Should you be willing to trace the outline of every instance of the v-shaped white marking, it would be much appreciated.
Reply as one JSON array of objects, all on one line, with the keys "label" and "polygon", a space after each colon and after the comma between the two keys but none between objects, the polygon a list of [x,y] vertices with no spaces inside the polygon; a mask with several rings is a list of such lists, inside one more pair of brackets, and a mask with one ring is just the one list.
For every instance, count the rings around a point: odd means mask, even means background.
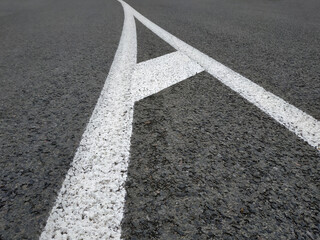
[{"label": "v-shaped white marking", "polygon": [[[122,34],[117,52],[99,99],[84,133],[81,142],[56,201],[40,239],[83,239],[120,239],[125,193],[124,185],[129,157],[130,139],[132,130],[133,106],[135,102],[196,74],[204,70],[238,93],[313,146],[318,146],[320,142],[320,122],[254,83],[185,43],[159,27],[141,15],[121,0],[124,9],[125,19]],[[176,49],[176,52],[138,64],[136,62],[137,54],[136,31],[134,16],[143,23],[143,24]]]}]

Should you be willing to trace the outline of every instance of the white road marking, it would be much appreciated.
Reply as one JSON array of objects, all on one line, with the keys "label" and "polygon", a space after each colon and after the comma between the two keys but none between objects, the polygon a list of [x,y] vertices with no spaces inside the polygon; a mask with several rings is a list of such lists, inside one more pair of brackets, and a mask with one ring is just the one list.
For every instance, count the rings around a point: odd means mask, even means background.
[{"label": "white road marking", "polygon": [[[168,33],[141,15],[121,0],[125,14],[124,26],[117,52],[104,87],[86,129],[69,171],[64,182],[40,239],[120,239],[125,192],[124,186],[128,164],[134,102],[205,70],[268,114],[313,146],[317,146],[320,142],[320,122],[254,83]],[[138,64],[136,64],[137,47],[136,38],[136,32],[134,16],[160,37],[179,51],[177,52]]]},{"label": "white road marking", "polygon": [[137,47],[135,22],[131,11],[128,6],[124,6],[125,20],[120,43],[104,87],[85,131],[71,167],[68,173],[49,217],[45,228],[39,239],[120,239],[121,234],[120,225],[122,220],[125,194],[124,183],[126,179],[129,156],[130,140],[132,129],[133,108],[134,102],[203,71],[200,66],[181,53],[177,52],[144,62],[136,64]]},{"label": "white road marking", "polygon": [[130,9],[124,5],[125,17],[123,31],[116,54],[104,87],[85,131],[71,167],[60,191],[55,205],[49,217],[45,228],[39,239],[120,239],[120,224],[122,219],[125,191],[123,184],[126,178],[126,173],[129,155],[130,139],[132,128],[132,97],[130,91],[130,78],[136,63],[137,48],[136,39],[135,22]]},{"label": "white road marking", "polygon": [[268,91],[227,67],[187,44],[158,26],[143,16],[126,3],[120,0],[119,1],[132,10],[134,16],[148,28],[165,41],[177,50],[182,52],[192,59],[214,77],[239,94],[253,104],[269,115],[281,124],[314,147],[318,148],[320,151],[320,122],[311,116],[285,101],[279,97]]},{"label": "white road marking", "polygon": [[174,52],[157,58],[140,63],[136,66],[135,70],[132,76],[132,82],[134,83],[132,86],[132,94],[136,97],[134,100],[135,102],[160,91],[192,76],[205,70],[197,64],[184,54],[180,52]]}]

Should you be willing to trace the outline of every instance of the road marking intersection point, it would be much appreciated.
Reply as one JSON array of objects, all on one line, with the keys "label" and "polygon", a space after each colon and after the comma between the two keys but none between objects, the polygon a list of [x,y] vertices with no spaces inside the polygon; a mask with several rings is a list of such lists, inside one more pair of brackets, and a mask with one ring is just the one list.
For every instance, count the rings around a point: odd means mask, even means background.
[{"label": "road marking intersection point", "polygon": [[[86,128],[70,169],[63,184],[40,239],[103,239],[120,239],[125,193],[124,185],[126,178],[129,157],[130,141],[132,130],[133,110],[134,102],[153,94],[203,71],[206,71],[289,129],[312,146],[317,147],[320,142],[320,124],[317,120],[225,66],[175,37],[147,19],[124,2],[120,0],[124,10],[125,16],[123,30],[115,58],[96,106]],[[137,44],[135,18],[136,18],[157,35],[175,48],[177,52],[172,53],[137,64]]]}]

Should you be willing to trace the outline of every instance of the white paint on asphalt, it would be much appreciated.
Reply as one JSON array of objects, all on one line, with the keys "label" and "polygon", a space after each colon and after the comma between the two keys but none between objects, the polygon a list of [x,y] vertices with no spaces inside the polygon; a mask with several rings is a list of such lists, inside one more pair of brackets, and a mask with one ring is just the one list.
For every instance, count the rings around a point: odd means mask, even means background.
[{"label": "white paint on asphalt", "polygon": [[214,77],[252,103],[277,121],[291,131],[314,147],[319,148],[320,144],[320,122],[314,118],[270,92],[267,91],[263,88],[241,75],[213,59],[174,36],[158,26],[143,16],[127,4],[120,0],[118,0],[126,6],[130,7],[135,17],[157,35],[177,50],[182,52],[201,66]]},{"label": "white paint on asphalt", "polygon": [[[121,0],[125,15],[124,25],[119,45],[107,79],[76,153],[71,167],[64,182],[40,239],[120,239],[125,193],[124,184],[126,177],[129,157],[130,139],[132,130],[133,106],[134,102],[205,70],[245,98],[312,145],[317,146],[320,142],[320,122],[254,83],[175,37],[162,29],[141,15]],[[138,64],[136,62],[137,49],[136,30],[134,16],[160,37],[179,51]]]},{"label": "white paint on asphalt", "polygon": [[159,91],[176,83],[203,71],[201,67],[184,54],[176,52],[159,57],[136,65],[137,51],[135,20],[129,7],[124,5],[125,19],[120,43],[104,87],[83,136],[71,166],[49,217],[45,228],[40,237],[41,240],[52,239],[120,239],[121,234],[120,225],[122,219],[125,196],[124,184],[126,179],[132,128],[133,108],[134,102]]},{"label": "white paint on asphalt", "polygon": [[40,238],[41,239],[120,239],[120,224],[122,219],[125,194],[124,184],[125,180],[129,155],[130,139],[132,128],[132,97],[130,91],[130,77],[135,66],[137,53],[135,23],[132,13],[128,7],[124,5],[125,17],[123,31],[115,57],[105,84],[91,118],[87,126],[78,149],[59,194],[55,205],[49,217],[45,228]]},{"label": "white paint on asphalt", "polygon": [[136,67],[134,72],[132,76],[132,93],[136,98],[133,100],[137,101],[160,91],[192,76],[205,70],[197,64],[184,54],[180,52],[174,52],[157,58],[140,63]]}]

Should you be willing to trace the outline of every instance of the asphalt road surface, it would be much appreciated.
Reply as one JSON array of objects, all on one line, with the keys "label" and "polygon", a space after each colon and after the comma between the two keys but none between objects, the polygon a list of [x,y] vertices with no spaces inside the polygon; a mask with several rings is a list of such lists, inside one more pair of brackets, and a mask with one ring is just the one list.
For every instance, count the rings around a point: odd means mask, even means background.
[{"label": "asphalt road surface", "polygon": [[[206,72],[202,72],[162,91],[135,103],[127,180],[125,184],[126,195],[121,230],[123,239],[320,239],[320,156],[317,150]],[[104,84],[117,50],[123,26],[124,13],[120,3],[115,0],[44,0],[1,0],[0,5],[0,124],[0,239],[37,239],[43,230]],[[143,15],[170,33],[320,121],[320,1],[313,0],[127,0],[129,4]],[[138,63],[176,51],[169,45],[136,20],[137,27]]]}]

